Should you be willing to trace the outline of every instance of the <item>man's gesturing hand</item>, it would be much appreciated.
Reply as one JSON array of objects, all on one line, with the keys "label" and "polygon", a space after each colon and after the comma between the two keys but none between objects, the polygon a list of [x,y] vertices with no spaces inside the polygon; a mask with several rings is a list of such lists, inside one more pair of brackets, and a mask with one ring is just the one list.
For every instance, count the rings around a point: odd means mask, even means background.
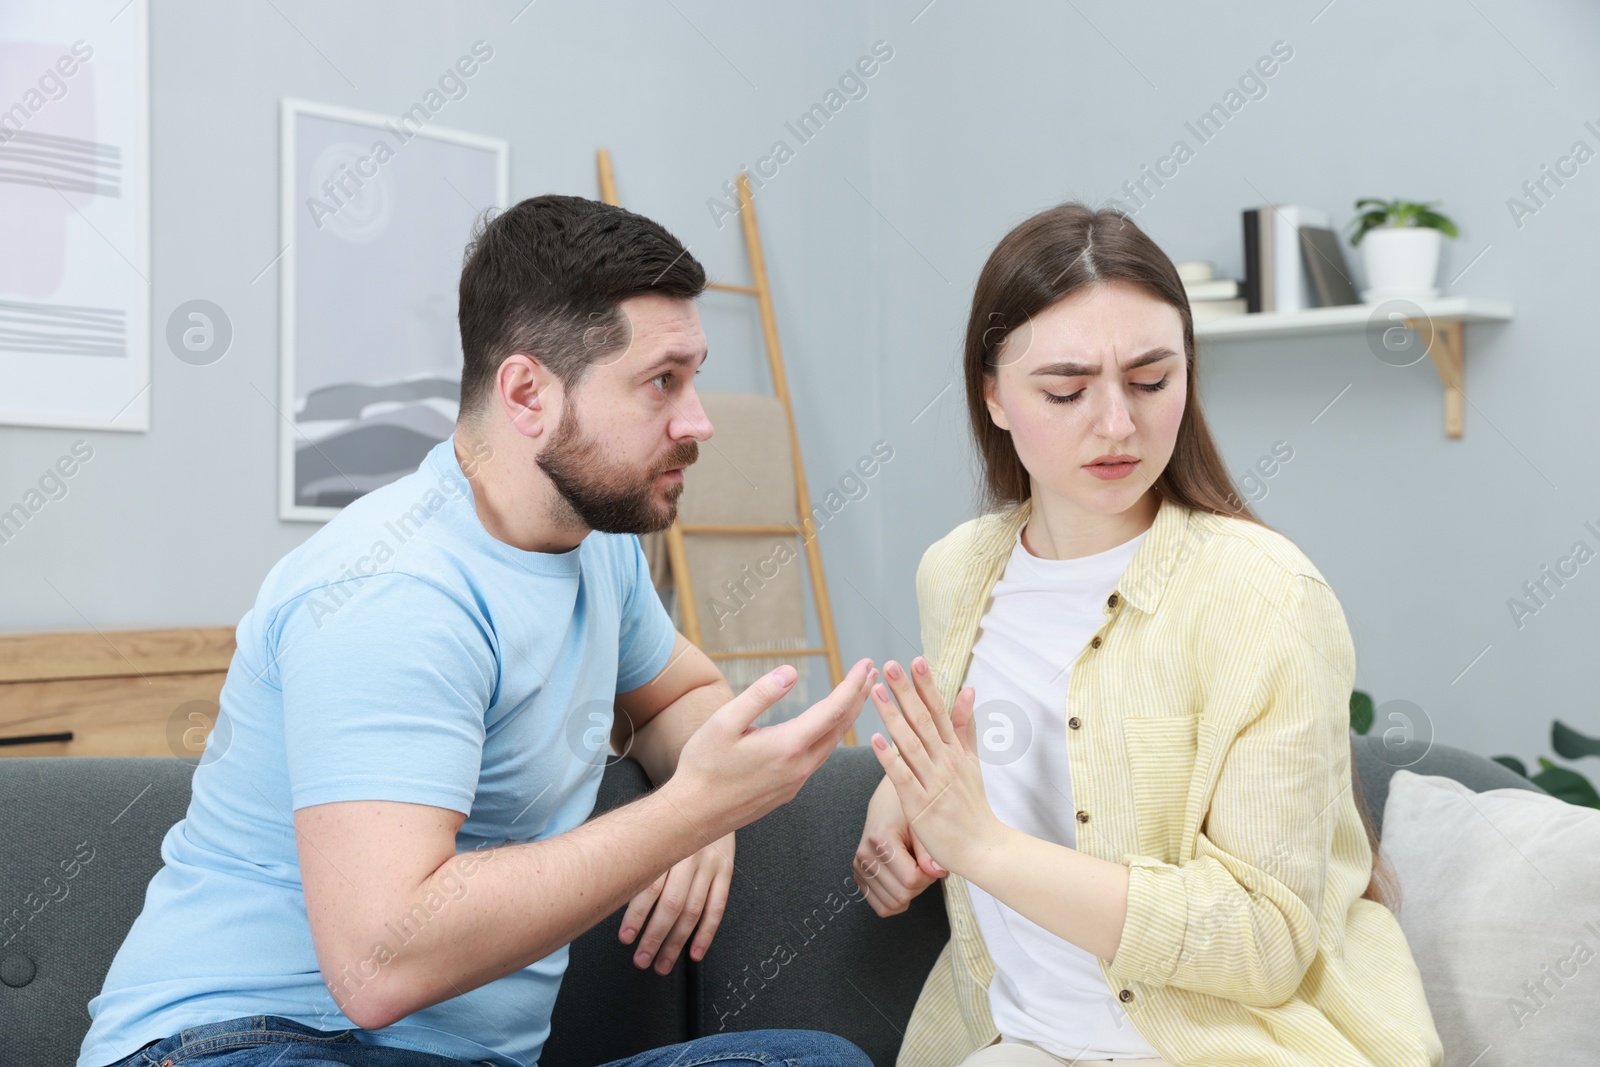
[{"label": "man's gesturing hand", "polygon": [[642,970],[655,961],[656,974],[669,974],[684,944],[699,922],[699,929],[690,950],[691,959],[702,960],[721,922],[734,866],[735,834],[729,834],[676,864],[632,900],[622,919],[620,941],[631,944],[654,905],[654,913],[645,929],[633,962]]},{"label": "man's gesturing hand", "polygon": [[763,728],[753,722],[786,694],[797,676],[794,666],[783,665],[758,680],[710,716],[684,743],[676,772],[661,789],[672,794],[674,804],[709,841],[719,839],[788,802],[836,748],[859,713],[877,674],[869,658],[858,661],[830,694],[793,718]]}]

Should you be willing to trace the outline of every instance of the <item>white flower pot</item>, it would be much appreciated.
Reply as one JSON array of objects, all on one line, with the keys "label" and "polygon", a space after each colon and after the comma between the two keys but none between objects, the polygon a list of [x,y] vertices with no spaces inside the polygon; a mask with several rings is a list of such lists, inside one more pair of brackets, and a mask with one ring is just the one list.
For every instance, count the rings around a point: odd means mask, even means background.
[{"label": "white flower pot", "polygon": [[1437,296],[1439,291],[1436,285],[1441,247],[1441,232],[1435,227],[1382,227],[1367,231],[1360,244],[1368,287],[1362,294],[1363,302],[1375,304],[1391,298],[1424,298]]}]

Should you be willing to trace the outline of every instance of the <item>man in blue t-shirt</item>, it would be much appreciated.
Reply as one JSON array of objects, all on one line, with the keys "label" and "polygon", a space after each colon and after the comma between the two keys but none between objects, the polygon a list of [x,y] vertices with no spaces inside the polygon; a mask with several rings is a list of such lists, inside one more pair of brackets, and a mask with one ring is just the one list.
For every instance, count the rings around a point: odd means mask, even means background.
[{"label": "man in blue t-shirt", "polygon": [[[694,301],[706,286],[703,268],[662,226],[617,207],[554,194],[522,201],[475,233],[458,293],[463,369],[456,433],[430,449],[415,472],[362,496],[271,569],[243,620],[187,815],[164,835],[161,867],[97,997],[76,1067],[177,1063],[204,1052],[206,1064],[535,1065],[574,938],[626,903],[621,938],[639,944],[635,964],[665,975],[683,950],[702,958],[721,918],[733,866],[736,830],[791,799],[851,725],[878,673],[864,658],[826,699],[781,725],[750,729],[794,680],[784,666],[736,697],[710,659],[675,631],[654,589],[637,535],[671,525],[686,468],[713,433],[692,384],[707,349]],[[631,1067],[682,1062],[868,1064],[848,1040],[814,1031],[770,1030],[718,1035],[620,1060]],[[658,788],[634,802],[589,820],[612,746],[638,761]]]}]

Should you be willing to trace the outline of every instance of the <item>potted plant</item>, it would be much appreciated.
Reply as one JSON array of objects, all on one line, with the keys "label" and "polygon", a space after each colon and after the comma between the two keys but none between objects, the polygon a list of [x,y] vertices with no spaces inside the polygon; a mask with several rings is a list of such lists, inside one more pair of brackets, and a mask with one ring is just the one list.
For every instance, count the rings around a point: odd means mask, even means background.
[{"label": "potted plant", "polygon": [[[1493,761],[1528,779],[1548,793],[1570,803],[1600,809],[1600,793],[1588,779],[1576,770],[1558,765],[1543,757],[1538,758],[1541,769],[1537,774],[1529,774],[1526,765],[1518,758],[1508,755],[1491,756]],[[1589,737],[1555,719],[1551,732],[1552,748],[1563,758],[1574,761],[1587,756],[1600,757],[1600,738]],[[1349,704],[1350,728],[1353,733],[1367,735],[1374,724],[1376,710],[1372,695],[1360,690],[1353,690]]]},{"label": "potted plant", "polygon": [[1359,214],[1352,222],[1351,245],[1361,247],[1368,287],[1362,293],[1363,302],[1373,304],[1399,297],[1416,299],[1437,296],[1439,291],[1435,285],[1440,257],[1441,233],[1459,237],[1459,230],[1452,221],[1432,209],[1434,203],[1364,198],[1354,202]]}]

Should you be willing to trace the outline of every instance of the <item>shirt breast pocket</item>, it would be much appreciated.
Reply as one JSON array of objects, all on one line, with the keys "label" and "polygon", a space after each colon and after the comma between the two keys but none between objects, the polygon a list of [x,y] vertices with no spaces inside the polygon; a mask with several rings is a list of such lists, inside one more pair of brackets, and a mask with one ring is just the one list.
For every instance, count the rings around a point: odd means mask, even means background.
[{"label": "shirt breast pocket", "polygon": [[1174,863],[1179,862],[1186,804],[1196,759],[1199,715],[1131,717],[1123,721],[1124,738],[1132,779],[1139,854]]}]

